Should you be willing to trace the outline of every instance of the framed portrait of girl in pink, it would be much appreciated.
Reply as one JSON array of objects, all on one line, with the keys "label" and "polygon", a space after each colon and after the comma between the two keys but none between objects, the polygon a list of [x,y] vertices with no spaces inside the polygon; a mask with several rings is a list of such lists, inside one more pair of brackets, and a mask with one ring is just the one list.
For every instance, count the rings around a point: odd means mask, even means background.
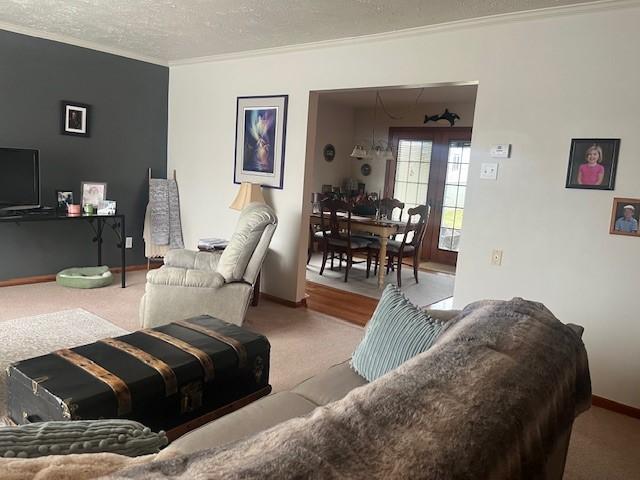
[{"label": "framed portrait of girl in pink", "polygon": [[572,139],[566,183],[566,188],[614,190],[617,164],[620,143],[620,139]]}]

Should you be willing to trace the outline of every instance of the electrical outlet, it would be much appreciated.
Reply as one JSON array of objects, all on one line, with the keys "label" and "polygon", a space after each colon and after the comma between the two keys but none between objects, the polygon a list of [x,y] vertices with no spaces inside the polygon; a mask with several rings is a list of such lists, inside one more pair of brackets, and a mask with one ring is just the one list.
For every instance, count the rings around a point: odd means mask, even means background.
[{"label": "electrical outlet", "polygon": [[133,241],[132,237],[126,237],[125,246],[125,248],[130,249],[131,249],[133,245]]},{"label": "electrical outlet", "polygon": [[482,179],[493,180],[497,180],[498,167],[498,163],[481,163],[480,178]]},{"label": "electrical outlet", "polygon": [[498,249],[496,249],[492,251],[491,260],[491,264],[495,266],[500,266],[502,262],[503,251]]}]

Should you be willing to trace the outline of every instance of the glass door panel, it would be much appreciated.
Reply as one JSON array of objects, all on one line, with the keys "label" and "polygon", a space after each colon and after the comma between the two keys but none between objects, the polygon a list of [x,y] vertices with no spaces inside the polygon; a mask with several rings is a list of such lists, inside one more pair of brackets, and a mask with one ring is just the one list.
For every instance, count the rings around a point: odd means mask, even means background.
[{"label": "glass door panel", "polygon": [[440,226],[438,246],[440,250],[457,252],[462,231],[464,211],[464,204],[468,174],[468,166],[471,144],[467,141],[449,141],[447,168],[443,201],[442,218]]},{"label": "glass door panel", "polygon": [[[398,142],[393,197],[406,204],[401,220],[405,222],[408,218],[407,210],[416,206],[426,204],[429,184],[429,176],[433,146],[433,141],[419,141],[400,138]],[[397,221],[400,213],[396,210],[394,214]]]}]

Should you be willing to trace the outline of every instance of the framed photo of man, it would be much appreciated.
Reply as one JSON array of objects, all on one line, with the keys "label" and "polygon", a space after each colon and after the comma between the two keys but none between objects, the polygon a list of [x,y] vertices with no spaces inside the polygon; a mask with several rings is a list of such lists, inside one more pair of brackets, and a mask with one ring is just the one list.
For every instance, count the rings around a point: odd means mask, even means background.
[{"label": "framed photo of man", "polygon": [[68,135],[86,137],[90,136],[89,124],[90,120],[89,118],[91,107],[88,105],[76,102],[62,101],[61,104],[61,134]]},{"label": "framed photo of man", "polygon": [[617,164],[620,143],[620,139],[572,139],[566,183],[566,188],[614,190]]},{"label": "framed photo of man", "polygon": [[610,233],[617,235],[640,236],[639,230],[640,216],[640,199],[634,198],[621,198],[617,197],[613,199],[613,203],[610,227]]}]

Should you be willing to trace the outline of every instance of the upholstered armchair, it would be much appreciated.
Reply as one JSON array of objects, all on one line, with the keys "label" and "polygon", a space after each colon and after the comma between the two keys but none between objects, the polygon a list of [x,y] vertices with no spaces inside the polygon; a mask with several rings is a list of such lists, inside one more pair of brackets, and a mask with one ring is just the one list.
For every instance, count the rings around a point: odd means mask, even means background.
[{"label": "upholstered armchair", "polygon": [[155,327],[202,314],[207,314],[237,325],[242,325],[253,292],[253,288],[277,225],[277,218],[274,212],[268,205],[253,202],[243,209],[234,233],[226,249],[220,252],[200,252],[178,249],[167,252],[163,266],[159,269],[148,272],[145,292],[140,305],[140,320],[143,328]]}]

